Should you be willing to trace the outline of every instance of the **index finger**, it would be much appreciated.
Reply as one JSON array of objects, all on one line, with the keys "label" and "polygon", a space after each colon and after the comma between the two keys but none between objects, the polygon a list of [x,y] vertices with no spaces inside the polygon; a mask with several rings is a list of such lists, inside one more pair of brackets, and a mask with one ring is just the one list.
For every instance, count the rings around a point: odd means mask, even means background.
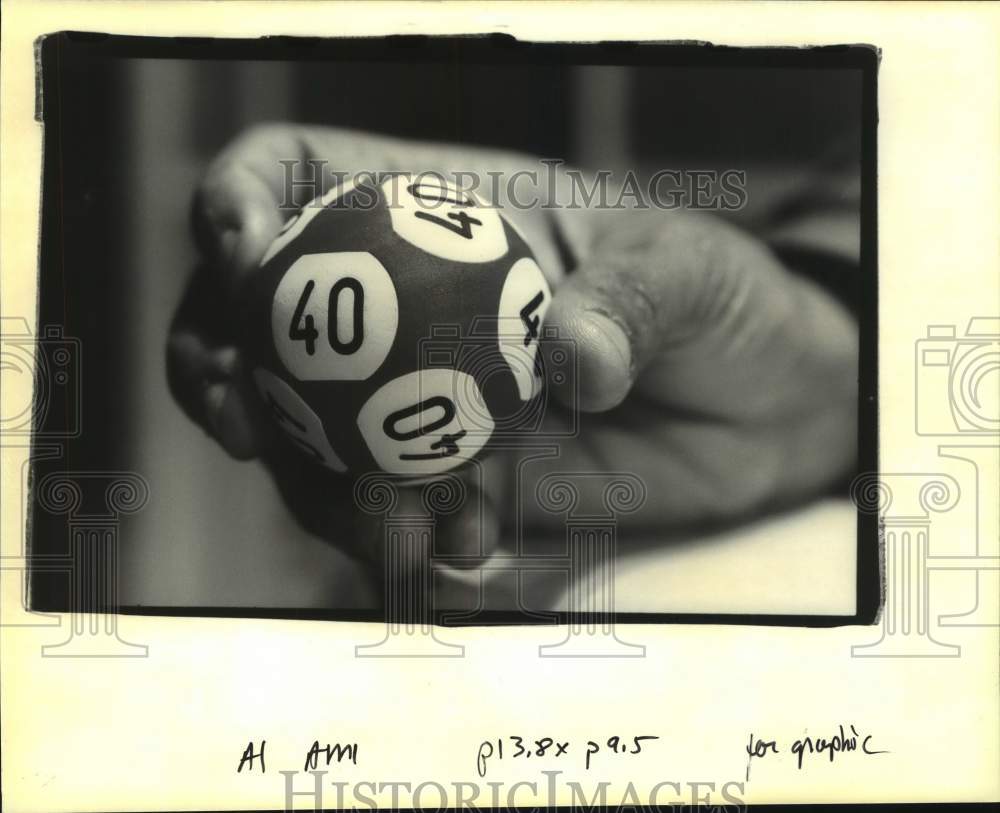
[{"label": "index finger", "polygon": [[221,275],[226,290],[233,291],[259,261],[270,243],[280,230],[285,218],[281,208],[286,182],[287,167],[310,159],[313,155],[301,129],[291,125],[261,125],[240,136],[213,161],[195,194],[192,206],[192,222],[195,238],[211,270]]}]

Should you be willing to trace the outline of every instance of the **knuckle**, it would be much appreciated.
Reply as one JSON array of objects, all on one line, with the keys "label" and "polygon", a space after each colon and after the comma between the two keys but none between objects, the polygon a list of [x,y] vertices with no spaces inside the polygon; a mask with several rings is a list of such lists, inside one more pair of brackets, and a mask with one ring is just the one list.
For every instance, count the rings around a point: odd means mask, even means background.
[{"label": "knuckle", "polygon": [[613,313],[620,314],[622,318],[616,319],[626,330],[631,341],[637,339],[640,332],[646,331],[657,321],[660,308],[659,298],[656,287],[653,283],[657,270],[650,267],[648,258],[636,257],[622,257],[619,264],[613,264],[607,276],[595,284],[595,290],[604,301],[617,304]]},{"label": "knuckle", "polygon": [[680,218],[681,224],[673,235],[675,250],[681,254],[681,261],[676,265],[683,269],[689,279],[680,288],[687,296],[687,308],[693,317],[704,325],[715,326],[723,330],[735,330],[748,315],[748,306],[753,300],[754,287],[760,284],[761,274],[773,265],[765,246],[736,227],[708,214],[692,217]]}]

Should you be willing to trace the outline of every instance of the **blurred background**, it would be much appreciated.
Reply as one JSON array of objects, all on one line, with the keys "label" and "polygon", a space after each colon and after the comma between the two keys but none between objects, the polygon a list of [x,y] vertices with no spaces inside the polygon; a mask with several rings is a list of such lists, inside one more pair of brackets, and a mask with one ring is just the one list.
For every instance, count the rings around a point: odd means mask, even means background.
[{"label": "blurred background", "polygon": [[[232,461],[185,417],[166,389],[165,346],[168,326],[196,259],[187,221],[190,196],[211,158],[231,139],[256,121],[287,120],[346,126],[417,138],[495,145],[596,168],[746,169],[749,206],[734,217],[763,230],[810,176],[815,190],[817,177],[847,160],[860,178],[861,71],[778,67],[696,68],[567,64],[564,60],[500,65],[477,61],[489,44],[456,43],[450,57],[424,61],[419,45],[372,43],[372,60],[172,59],[164,46],[150,59],[109,47],[98,38],[50,37],[43,52],[42,108],[46,129],[40,325],[57,324],[82,343],[81,437],[68,441],[60,460],[39,462],[36,478],[48,471],[135,471],[149,481],[150,501],[140,513],[122,520],[119,600],[126,605],[360,608],[377,605],[378,597],[345,557],[296,526],[260,465]],[[35,510],[32,543],[35,554],[66,550],[65,519]],[[50,609],[65,603],[65,581],[41,573],[33,582],[35,607]],[[853,512],[848,509],[830,528],[847,528],[853,546]],[[856,199],[844,222],[857,249]],[[853,607],[853,591],[837,605]]]}]

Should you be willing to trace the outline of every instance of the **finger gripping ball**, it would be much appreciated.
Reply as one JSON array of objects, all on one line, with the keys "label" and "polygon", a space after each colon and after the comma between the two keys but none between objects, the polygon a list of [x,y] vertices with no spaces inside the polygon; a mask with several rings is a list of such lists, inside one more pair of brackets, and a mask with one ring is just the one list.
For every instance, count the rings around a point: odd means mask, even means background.
[{"label": "finger gripping ball", "polygon": [[301,208],[270,246],[253,281],[245,333],[254,383],[273,422],[304,455],[336,472],[380,470],[420,478],[448,471],[487,452],[491,441],[536,420],[541,383],[537,355],[540,325],[551,298],[549,287],[523,238],[497,210],[483,205],[471,194],[428,176],[395,175],[377,182],[346,184]]}]

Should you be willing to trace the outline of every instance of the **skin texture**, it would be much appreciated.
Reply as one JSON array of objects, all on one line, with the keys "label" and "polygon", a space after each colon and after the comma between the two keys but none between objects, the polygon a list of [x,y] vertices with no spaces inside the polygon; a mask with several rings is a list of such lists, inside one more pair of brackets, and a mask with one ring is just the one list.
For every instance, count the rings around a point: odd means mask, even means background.
[{"label": "skin texture", "polygon": [[[576,380],[549,383],[549,394],[568,409],[548,411],[550,426],[566,425],[570,409],[579,415],[579,434],[560,443],[560,455],[525,467],[522,494],[530,494],[537,479],[550,471],[631,471],[643,478],[649,495],[643,508],[623,519],[623,528],[662,532],[741,521],[818,496],[850,472],[855,460],[858,335],[854,317],[821,288],[784,268],[767,247],[751,235],[702,211],[541,209],[505,211],[526,236],[555,292],[546,320],[575,351]],[[312,531],[377,567],[380,533],[379,522],[354,508],[351,479],[313,471],[275,439],[248,384],[232,326],[218,321],[220,312],[239,319],[242,291],[268,245],[292,210],[281,210],[284,170],[279,161],[323,159],[331,170],[351,173],[368,170],[513,172],[541,168],[533,158],[501,152],[405,142],[351,131],[276,124],[255,127],[226,148],[210,166],[194,199],[192,225],[204,262],[193,276],[168,340],[168,371],[173,393],[188,414],[237,459],[263,458],[296,516]],[[503,452],[464,474],[472,497],[459,513],[440,519],[438,541],[444,551],[489,553],[497,546],[503,524],[514,516],[516,452]],[[528,529],[559,529],[564,518],[537,509],[528,499],[523,520]],[[518,199],[548,194],[525,179],[517,187]],[[416,489],[403,491],[400,509],[420,503]]]}]

